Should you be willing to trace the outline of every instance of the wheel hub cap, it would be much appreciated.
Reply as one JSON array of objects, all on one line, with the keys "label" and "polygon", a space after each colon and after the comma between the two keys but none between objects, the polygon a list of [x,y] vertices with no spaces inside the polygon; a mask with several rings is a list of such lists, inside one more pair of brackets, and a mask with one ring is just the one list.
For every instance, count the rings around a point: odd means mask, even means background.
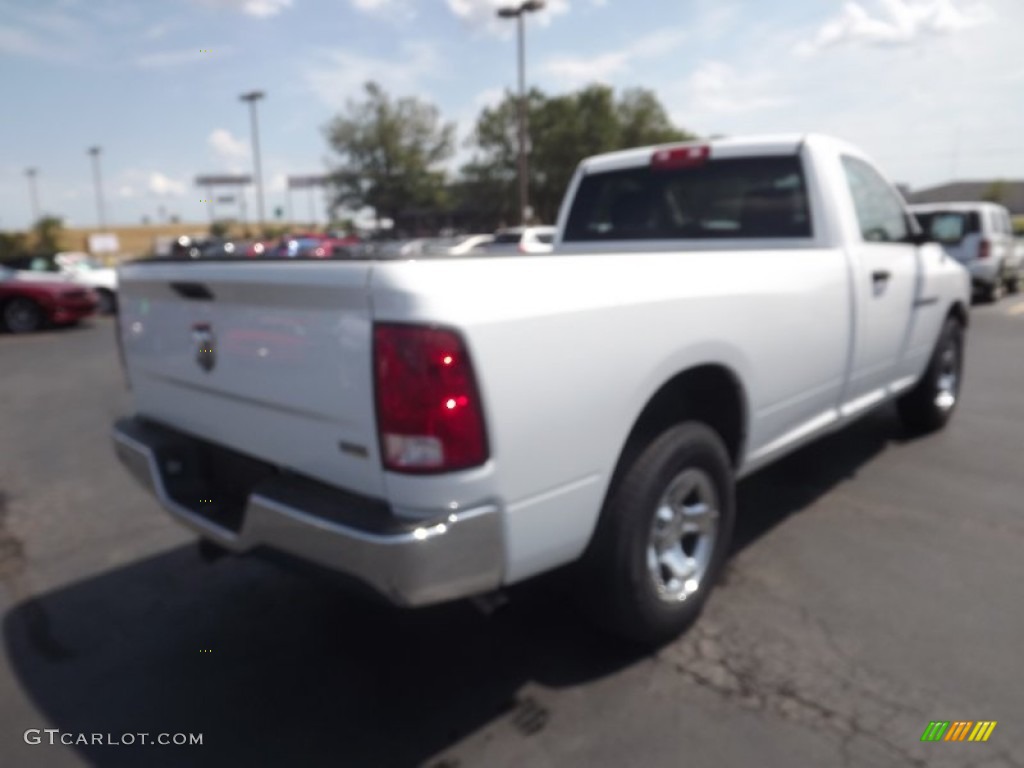
[{"label": "wheel hub cap", "polygon": [[702,469],[690,468],[677,475],[668,485],[658,504],[653,517],[647,548],[647,565],[649,574],[661,599],[668,601],[681,601],[698,590],[709,566],[717,537],[719,520],[719,502],[712,478]]},{"label": "wheel hub cap", "polygon": [[959,356],[956,344],[951,341],[942,354],[936,384],[937,392],[935,402],[938,407],[944,411],[952,408],[956,403],[958,393],[959,373]]}]

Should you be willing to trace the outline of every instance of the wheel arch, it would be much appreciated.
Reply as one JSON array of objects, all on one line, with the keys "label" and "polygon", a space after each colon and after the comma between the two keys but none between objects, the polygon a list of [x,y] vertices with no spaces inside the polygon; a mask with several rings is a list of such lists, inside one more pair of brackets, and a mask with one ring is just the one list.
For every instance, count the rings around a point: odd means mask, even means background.
[{"label": "wheel arch", "polygon": [[675,374],[661,385],[649,398],[635,419],[620,450],[608,490],[612,490],[618,478],[636,454],[651,440],[666,428],[689,419],[704,423],[715,431],[724,442],[734,469],[739,467],[743,459],[749,427],[749,412],[747,395],[741,379],[731,366],[721,363],[706,363],[689,367]]},{"label": "wheel arch", "polygon": [[956,300],[951,306],[946,315],[947,319],[951,317],[955,318],[962,324],[964,328],[967,328],[969,324],[969,312],[962,302]]}]

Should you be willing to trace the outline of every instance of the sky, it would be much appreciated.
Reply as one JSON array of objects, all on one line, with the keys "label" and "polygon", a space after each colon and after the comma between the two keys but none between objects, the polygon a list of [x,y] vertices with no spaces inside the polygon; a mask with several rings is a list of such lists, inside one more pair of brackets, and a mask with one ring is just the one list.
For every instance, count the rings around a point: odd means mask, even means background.
[{"label": "sky", "polygon": [[[267,216],[287,205],[286,176],[323,173],[331,156],[322,129],[373,78],[394,96],[414,95],[438,105],[444,117],[457,123],[460,146],[452,168],[471,155],[466,143],[479,110],[498,101],[516,82],[515,24],[498,18],[494,10],[508,0],[179,0],[141,3],[128,0],[0,0],[0,230],[22,229],[32,220],[27,168],[35,168],[40,208],[74,226],[95,226],[98,217],[90,147],[98,145],[107,222],[125,225],[176,214],[184,221],[208,221],[207,194],[193,183],[198,174],[252,172],[250,113],[238,95],[258,88],[267,94],[257,108]],[[1024,4],[1018,0],[793,0],[771,4],[749,0],[548,0],[546,8],[527,17],[527,83],[555,95],[598,81],[619,88],[641,86],[654,90],[678,126],[703,135],[817,131],[832,134],[862,146],[892,179],[916,189],[956,179],[1024,178],[1024,57],[1019,55]],[[320,198],[297,190],[291,193],[295,216],[324,215]]]}]

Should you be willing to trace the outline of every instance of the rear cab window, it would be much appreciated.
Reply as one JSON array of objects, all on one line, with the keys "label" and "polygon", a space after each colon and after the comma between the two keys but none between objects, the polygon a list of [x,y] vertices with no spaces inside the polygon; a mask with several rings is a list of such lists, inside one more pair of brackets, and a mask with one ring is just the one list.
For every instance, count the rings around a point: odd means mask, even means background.
[{"label": "rear cab window", "polygon": [[659,168],[654,165],[589,173],[580,180],[566,222],[562,242],[644,240],[763,239],[812,238],[813,231],[805,176],[801,160],[796,154],[713,159],[683,167]]},{"label": "rear cab window", "polygon": [[926,212],[919,212],[915,215],[923,231],[936,241],[946,244],[954,244],[962,242],[965,237],[972,234],[978,234],[981,230],[981,221],[978,213],[971,211],[952,211],[935,210]]}]

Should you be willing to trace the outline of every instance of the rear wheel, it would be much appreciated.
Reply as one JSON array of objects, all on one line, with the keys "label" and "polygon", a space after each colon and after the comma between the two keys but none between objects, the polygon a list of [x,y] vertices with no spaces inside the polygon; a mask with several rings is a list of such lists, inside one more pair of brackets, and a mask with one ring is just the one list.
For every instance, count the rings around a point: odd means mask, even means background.
[{"label": "rear wheel", "polygon": [[44,323],[44,314],[39,305],[30,299],[22,297],[14,297],[3,306],[2,313],[3,324],[10,333],[28,333],[39,329]]},{"label": "rear wheel", "polygon": [[912,390],[897,401],[898,410],[905,427],[913,434],[922,434],[942,429],[951,417],[958,403],[962,376],[964,338],[962,322],[951,316],[946,320],[928,366],[920,382]]},{"label": "rear wheel", "polygon": [[722,569],[729,547],[735,513],[733,472],[727,451],[718,434],[699,422],[685,422],[668,429],[639,450],[609,492],[595,536],[578,569],[581,602],[595,620],[611,632],[644,645],[656,645],[674,638],[696,619]]},{"label": "rear wheel", "polygon": [[1018,267],[1011,275],[1007,277],[1006,284],[1006,291],[1011,294],[1015,294],[1020,293],[1022,276],[1021,275],[1021,268]]},{"label": "rear wheel", "polygon": [[1005,277],[1001,268],[991,283],[982,286],[982,297],[984,301],[991,303],[995,303],[1002,299],[1004,295],[1005,285]]}]

